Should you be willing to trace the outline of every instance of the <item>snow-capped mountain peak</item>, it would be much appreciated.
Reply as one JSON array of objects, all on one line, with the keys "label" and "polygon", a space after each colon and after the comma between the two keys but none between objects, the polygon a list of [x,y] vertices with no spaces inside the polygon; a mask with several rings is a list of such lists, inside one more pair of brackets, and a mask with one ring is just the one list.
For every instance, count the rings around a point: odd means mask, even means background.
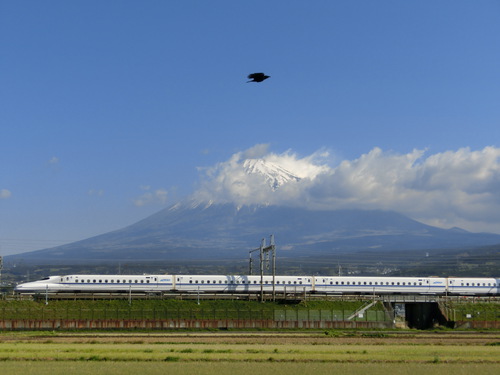
[{"label": "snow-capped mountain peak", "polygon": [[260,159],[248,159],[244,161],[243,166],[246,172],[250,174],[259,174],[264,176],[267,182],[271,187],[274,190],[287,183],[294,181],[299,181],[302,179],[291,172],[280,166],[274,163]]}]

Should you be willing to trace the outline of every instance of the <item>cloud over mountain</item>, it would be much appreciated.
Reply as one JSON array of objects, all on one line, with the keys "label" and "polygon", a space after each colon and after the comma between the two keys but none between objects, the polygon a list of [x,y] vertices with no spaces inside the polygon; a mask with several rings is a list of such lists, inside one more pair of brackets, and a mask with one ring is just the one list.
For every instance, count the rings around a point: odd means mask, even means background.
[{"label": "cloud over mountain", "polygon": [[485,231],[500,232],[500,148],[490,147],[475,151],[466,148],[428,155],[425,150],[414,150],[406,154],[399,154],[375,148],[353,160],[344,160],[335,164],[331,162],[328,152],[320,151],[305,157],[300,157],[291,151],[278,154],[271,152],[267,145],[257,145],[248,150],[236,153],[228,160],[203,170],[200,186],[193,196],[200,200],[219,202],[232,202],[240,205],[249,204],[272,204],[319,209],[357,208],[395,210],[425,223],[441,227],[459,226],[473,231]]},{"label": "cloud over mountain", "polygon": [[12,193],[7,189],[0,189],[0,199],[6,199],[11,197]]},{"label": "cloud over mountain", "polygon": [[134,205],[138,207],[142,207],[142,206],[154,203],[165,204],[167,201],[168,192],[162,188],[154,190],[149,186],[144,185],[139,188],[144,192],[139,197],[134,200]]}]

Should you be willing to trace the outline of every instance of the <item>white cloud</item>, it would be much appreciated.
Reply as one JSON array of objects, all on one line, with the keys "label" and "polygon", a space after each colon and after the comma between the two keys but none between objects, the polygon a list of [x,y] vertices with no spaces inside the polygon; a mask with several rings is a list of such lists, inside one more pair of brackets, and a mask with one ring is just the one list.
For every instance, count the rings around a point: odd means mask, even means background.
[{"label": "white cloud", "polygon": [[[327,152],[318,152],[304,158],[300,158],[290,151],[280,154],[276,154],[268,151],[269,146],[265,144],[259,144],[247,150],[233,154],[228,161],[219,163],[213,167],[199,170],[204,172],[201,184],[201,188],[195,193],[195,197],[200,200],[215,201],[230,201],[240,204],[259,204],[264,203],[269,204],[278,203],[284,199],[285,201],[295,196],[298,188],[294,185],[306,186],[320,174],[326,172],[331,169],[322,161],[329,156]],[[293,184],[286,184],[279,189],[279,193],[273,194],[274,190],[263,174],[248,174],[244,164],[245,160],[257,160],[259,159],[272,166],[276,166],[301,179]]]},{"label": "white cloud", "polygon": [[0,199],[5,199],[10,198],[12,194],[11,191],[10,191],[6,189],[0,189]]},{"label": "white cloud", "polygon": [[[204,170],[200,187],[195,194],[196,199],[218,201],[230,201],[240,204],[276,204],[307,207],[313,209],[327,209],[350,208],[394,210],[426,223],[443,227],[459,226],[474,231],[500,231],[500,149],[491,146],[474,152],[467,148],[429,155],[423,150],[414,150],[406,154],[397,154],[376,148],[354,160],[345,160],[333,166],[326,151],[321,151],[306,157],[300,157],[290,151],[280,154],[270,153],[268,145],[258,145],[250,149],[234,154],[229,160]],[[257,158],[275,164],[301,178],[300,181],[290,181],[274,191],[266,182],[263,175],[247,173],[242,165],[248,158]]]},{"label": "white cloud", "polygon": [[162,205],[166,203],[168,199],[168,193],[166,189],[161,189],[151,190],[151,186],[143,185],[139,188],[145,192],[133,201],[136,207],[141,207],[147,205],[155,204],[158,205],[158,204]]},{"label": "white cloud", "polygon": [[99,196],[99,197],[104,195],[104,190],[102,189],[91,189],[86,193],[90,196]]},{"label": "white cloud", "polygon": [[59,158],[54,156],[47,162],[52,165],[58,164],[60,160],[59,159]]}]

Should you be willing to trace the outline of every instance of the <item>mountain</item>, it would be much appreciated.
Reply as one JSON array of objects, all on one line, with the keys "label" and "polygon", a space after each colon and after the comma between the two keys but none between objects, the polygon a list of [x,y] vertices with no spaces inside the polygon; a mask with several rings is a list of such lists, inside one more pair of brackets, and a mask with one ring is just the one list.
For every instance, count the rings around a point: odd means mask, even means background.
[{"label": "mountain", "polygon": [[[395,212],[376,210],[314,210],[267,205],[254,205],[216,204],[193,201],[185,201],[172,206],[125,228],[80,241],[48,249],[6,257],[6,259],[50,263],[73,263],[82,261],[157,260],[166,261],[247,259],[249,251],[259,247],[262,239],[274,233],[280,257],[296,258],[303,257],[314,257],[318,259],[340,253],[377,252],[436,249],[449,249],[500,244],[500,235],[468,232],[459,228],[445,230],[420,223]],[[256,158],[240,161],[244,173],[257,176],[277,194],[283,185],[296,183],[301,180],[299,174],[271,161]]]},{"label": "mountain", "polygon": [[53,248],[6,257],[7,259],[43,262],[73,262],[93,260],[163,260],[246,259],[249,251],[259,247],[262,238],[267,238],[271,234],[275,234],[278,256],[283,257],[325,256],[341,252],[379,252],[424,249],[445,249],[500,244],[500,235],[483,233],[472,233],[456,228],[445,230],[420,223],[395,212],[376,210],[352,210],[314,211],[301,208],[270,206],[237,206],[233,204],[214,204],[186,201],[170,207],[125,228],[80,241]]}]

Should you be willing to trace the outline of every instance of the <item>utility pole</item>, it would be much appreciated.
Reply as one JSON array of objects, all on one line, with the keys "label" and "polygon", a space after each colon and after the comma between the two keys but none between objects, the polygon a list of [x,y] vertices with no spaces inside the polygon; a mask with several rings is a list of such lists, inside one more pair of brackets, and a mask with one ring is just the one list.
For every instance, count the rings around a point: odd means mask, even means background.
[{"label": "utility pole", "polygon": [[1,278],[2,274],[3,264],[3,259],[1,255],[0,258],[0,290],[2,286],[2,276]]},{"label": "utility pole", "polygon": [[256,251],[260,251],[260,248],[259,248],[249,251],[249,275],[253,275],[253,264],[252,253]]},{"label": "utility pole", "polygon": [[260,259],[261,281],[261,302],[265,301],[264,300],[264,294],[263,290],[264,284],[263,276],[264,272],[264,256],[266,255],[268,260],[269,251],[272,253],[272,298],[274,302],[276,295],[275,291],[276,261],[274,235],[270,235],[270,245],[266,247],[266,242],[263,238],[260,249]]},{"label": "utility pole", "polygon": [[264,302],[264,261],[269,261],[269,252],[273,253],[272,254],[272,296],[274,302],[276,293],[275,289],[276,269],[276,248],[274,240],[274,235],[270,235],[270,245],[266,247],[266,239],[262,239],[260,247],[249,251],[249,275],[253,275],[253,264],[252,253],[258,251],[259,251],[260,273],[261,302]]}]

